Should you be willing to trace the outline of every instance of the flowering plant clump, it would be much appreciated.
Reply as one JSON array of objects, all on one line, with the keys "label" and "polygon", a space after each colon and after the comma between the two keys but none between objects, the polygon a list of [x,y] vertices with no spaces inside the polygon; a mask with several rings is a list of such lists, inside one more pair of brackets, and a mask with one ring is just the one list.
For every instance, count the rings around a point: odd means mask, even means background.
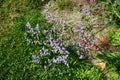
[{"label": "flowering plant clump", "polygon": [[89,24],[86,28],[85,26],[83,22],[84,21],[80,21],[80,23],[75,24],[75,26],[77,29],[75,31],[77,35],[75,36],[79,36],[78,37],[80,40],[80,42],[79,42],[81,46],[83,46],[86,50],[90,51],[91,49],[98,50],[97,46],[95,45],[94,38],[94,33],[92,33],[92,27],[90,25],[93,20],[93,18],[89,23]]},{"label": "flowering plant clump", "polygon": [[[97,17],[92,16],[90,9],[89,11],[89,6],[88,6],[85,4],[84,4],[81,10],[82,15],[80,15],[84,17],[82,19],[79,23],[77,22],[78,23],[73,23],[73,24],[72,26],[68,24],[67,19],[63,18],[59,19],[55,18],[51,12],[47,10],[44,11],[45,17],[48,21],[49,23],[53,23],[55,25],[56,29],[58,29],[57,31],[61,32],[64,37],[69,38],[69,39],[68,41],[74,38],[75,37],[76,37],[80,40],[79,41],[77,40],[76,42],[75,38],[72,42],[73,43],[79,42],[81,45],[82,46],[87,50],[91,49],[98,50],[97,45],[96,47],[95,42],[94,35],[95,37],[94,33],[95,33],[94,27],[98,27],[98,25],[96,23],[98,19]],[[74,37],[74,34],[78,34],[76,35]],[[70,26],[67,26],[68,25]]]},{"label": "flowering plant clump", "polygon": [[[28,44],[28,45],[37,47],[36,48],[36,50],[33,50],[32,55],[33,63],[42,64],[40,65],[46,66],[50,66],[56,64],[63,64],[68,67],[70,67],[70,63],[71,63],[69,59],[71,59],[71,56],[69,55],[73,54],[77,55],[78,59],[82,59],[86,57],[91,49],[98,50],[94,43],[94,36],[92,32],[92,27],[97,19],[97,18],[88,19],[86,16],[90,17],[91,13],[86,7],[86,5],[83,6],[84,9],[82,11],[84,18],[84,19],[79,22],[81,23],[74,23],[74,25],[72,26],[68,26],[66,20],[68,19],[63,18],[59,19],[55,18],[49,11],[45,11],[45,18],[49,21],[47,22],[52,24],[52,26],[48,29],[42,29],[44,28],[38,25],[40,24],[36,24],[36,28],[35,26],[34,29],[28,21],[26,25],[27,26],[27,30],[28,30],[25,34],[25,38]],[[72,48],[71,49],[67,49],[70,48],[67,46],[72,46]],[[73,50],[73,52],[70,51]],[[87,25],[86,23],[87,20]],[[77,40],[76,38],[77,36]]]},{"label": "flowering plant clump", "polygon": [[[33,60],[34,63],[38,63],[42,64],[45,63],[43,64],[48,64],[49,66],[55,63],[62,63],[68,67],[69,67],[69,63],[67,59],[69,56],[70,52],[66,49],[65,42],[66,41],[62,41],[62,36],[59,36],[59,37],[55,39],[54,37],[55,35],[53,34],[58,33],[52,29],[54,29],[53,27],[50,31],[49,33],[48,30],[44,30],[43,32],[44,34],[42,35],[46,35],[44,40],[43,41],[40,37],[41,32],[38,24],[37,24],[35,29],[31,27],[30,23],[28,22],[26,25],[28,29],[27,34],[28,34],[30,35],[26,35],[26,40],[29,44],[33,45],[37,45],[41,47],[37,52],[32,54]],[[80,43],[75,43],[73,47],[73,50],[76,50],[76,52],[79,57],[79,59],[81,59],[86,55],[88,50],[87,49],[90,44],[84,45],[84,43],[82,43],[78,42]],[[45,60],[44,62],[41,60]],[[85,48],[85,45],[87,46]]]},{"label": "flowering plant clump", "polygon": [[[70,53],[67,50],[62,42],[62,37],[56,38],[55,40],[54,35],[55,37],[54,33],[56,32],[52,29],[48,32],[48,30],[46,30],[40,31],[40,28],[38,24],[37,24],[35,28],[32,28],[29,22],[28,21],[26,25],[28,29],[28,30],[26,34],[29,34],[25,36],[27,37],[25,37],[27,42],[32,45],[36,45],[41,46],[40,51],[39,49],[37,53],[33,53],[32,58],[33,56],[33,62],[36,63],[41,63],[42,65],[41,60],[41,59],[47,56],[55,55],[57,56],[52,56],[51,60],[49,59],[48,58],[47,62],[58,63],[63,63],[67,66],[69,67],[69,65],[67,61],[67,58]],[[42,33],[43,31],[43,35],[46,35],[44,39],[43,41],[42,38],[43,37],[40,37]]]},{"label": "flowering plant clump", "polygon": [[[57,35],[57,38],[56,35],[57,33],[55,27],[52,27],[51,30],[45,30],[41,31],[39,25],[37,24],[35,28],[32,28],[32,27],[28,21],[26,25],[28,29],[28,32],[27,30],[26,34],[25,38],[27,42],[31,45],[35,45],[40,46],[39,50],[35,52],[34,51],[32,55],[33,61],[34,63],[38,63],[42,64],[45,63],[43,64],[48,64],[49,66],[55,63],[62,63],[68,67],[69,67],[69,63],[67,59],[68,58],[70,53],[67,49],[66,47],[68,46],[64,45],[68,42],[64,41],[63,42],[63,38],[62,35]],[[76,53],[78,54],[80,60],[81,59],[85,56],[85,55],[87,51],[88,50],[86,50],[82,47],[83,46],[78,43],[74,44],[74,46],[73,50],[76,50],[77,49]],[[42,35],[46,36],[44,37],[46,38],[42,39]],[[42,61],[43,60],[45,61]]]}]

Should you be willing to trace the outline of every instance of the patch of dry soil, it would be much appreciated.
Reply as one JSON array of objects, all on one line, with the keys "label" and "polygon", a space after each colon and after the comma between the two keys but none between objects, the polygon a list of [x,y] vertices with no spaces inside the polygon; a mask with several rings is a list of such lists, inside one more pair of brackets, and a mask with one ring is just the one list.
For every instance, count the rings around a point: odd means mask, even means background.
[{"label": "patch of dry soil", "polygon": [[[74,6],[72,10],[68,9],[62,10],[59,9],[56,2],[51,0],[49,3],[44,6],[42,12],[44,16],[47,13],[45,12],[50,12],[53,16],[55,19],[60,20],[62,18],[64,18],[66,21],[65,25],[66,24],[68,26],[73,26],[74,31],[75,30],[74,28],[74,24],[79,23],[84,20],[83,17],[84,14],[86,18],[90,20],[88,21],[91,21],[92,27],[94,27],[92,31],[93,32],[96,34],[95,37],[95,41],[96,45],[100,46],[101,47],[100,43],[101,44],[102,44],[108,35],[109,34],[107,34],[110,29],[110,26],[109,28],[105,28],[104,21],[105,14],[104,5],[100,3],[98,4],[90,4],[86,1],[88,0],[76,0],[72,1],[77,5]],[[97,18],[97,20],[93,20],[96,18]],[[51,19],[49,18],[48,18],[49,20]],[[52,20],[51,21],[52,23]]]}]

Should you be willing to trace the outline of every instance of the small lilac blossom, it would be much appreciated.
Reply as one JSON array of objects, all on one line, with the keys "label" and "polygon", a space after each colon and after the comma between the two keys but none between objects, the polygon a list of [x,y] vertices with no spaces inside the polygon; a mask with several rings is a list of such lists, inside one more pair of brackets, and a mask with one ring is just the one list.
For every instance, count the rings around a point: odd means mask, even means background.
[{"label": "small lilac blossom", "polygon": [[37,52],[41,55],[39,56],[42,56],[50,55],[50,53],[48,49],[46,49],[43,47],[42,49]]},{"label": "small lilac blossom", "polygon": [[36,32],[39,33],[40,33],[40,29],[38,23],[36,26]]},{"label": "small lilac blossom", "polygon": [[83,59],[83,57],[85,56],[81,55],[80,54],[79,59]]},{"label": "small lilac blossom", "polygon": [[83,21],[80,21],[80,25],[84,26],[82,25],[84,25]]},{"label": "small lilac blossom", "polygon": [[32,55],[33,59],[39,59],[39,56],[36,55]]},{"label": "small lilac blossom", "polygon": [[94,18],[90,20],[89,23],[90,24],[91,24],[98,20],[98,18]]},{"label": "small lilac blossom", "polygon": [[75,26],[77,29],[77,30],[74,31],[77,32],[81,34],[85,32],[84,26],[81,24],[76,23]]},{"label": "small lilac blossom", "polygon": [[65,26],[66,20],[62,18],[60,19],[60,23],[62,26],[63,28]]},{"label": "small lilac blossom", "polygon": [[84,4],[82,9],[82,13],[87,16],[89,16],[91,13],[85,4]]},{"label": "small lilac blossom", "polygon": [[48,22],[52,22],[54,20],[54,16],[53,18],[52,13],[48,12],[46,12],[45,16],[47,20],[48,18]]},{"label": "small lilac blossom", "polygon": [[53,63],[57,63],[58,62],[57,59],[53,58]]},{"label": "small lilac blossom", "polygon": [[26,38],[26,40],[28,43],[32,43],[33,45],[33,40],[28,38]]},{"label": "small lilac blossom", "polygon": [[27,25],[28,29],[31,29],[31,26],[29,22],[27,22],[26,27]]},{"label": "small lilac blossom", "polygon": [[50,50],[46,49],[43,54],[48,55],[50,55],[49,51]]},{"label": "small lilac blossom", "polygon": [[37,59],[38,60],[33,60],[34,63],[38,63],[41,62]]},{"label": "small lilac blossom", "polygon": [[45,35],[48,31],[49,30],[44,30],[43,32]]},{"label": "small lilac blossom", "polygon": [[30,33],[34,33],[34,29],[32,28],[30,28],[29,31],[26,32]]},{"label": "small lilac blossom", "polygon": [[53,39],[51,42],[50,40],[50,44],[52,47],[56,45],[56,43]]},{"label": "small lilac blossom", "polygon": [[43,44],[47,46],[47,45],[46,41],[43,41]]},{"label": "small lilac blossom", "polygon": [[68,55],[64,56],[60,56],[57,58],[53,58],[53,63],[64,63],[68,68],[69,66],[69,65],[66,59],[67,59]]},{"label": "small lilac blossom", "polygon": [[33,59],[34,64],[35,63],[39,63],[40,61],[39,60],[39,56],[35,55],[32,55]]},{"label": "small lilac blossom", "polygon": [[59,24],[59,20],[57,19],[55,19],[55,22],[58,26]]},{"label": "small lilac blossom", "polygon": [[46,12],[45,18],[46,17],[47,18],[51,18],[52,16],[53,15],[49,12]]},{"label": "small lilac blossom", "polygon": [[84,59],[82,58],[86,55],[85,54],[82,50],[78,50],[77,53],[79,57],[79,59]]}]

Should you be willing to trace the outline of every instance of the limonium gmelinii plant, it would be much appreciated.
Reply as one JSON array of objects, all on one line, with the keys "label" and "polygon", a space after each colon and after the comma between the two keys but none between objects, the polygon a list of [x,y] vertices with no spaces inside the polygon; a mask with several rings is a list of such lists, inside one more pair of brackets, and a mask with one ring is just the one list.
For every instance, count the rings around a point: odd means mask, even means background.
[{"label": "limonium gmelinii plant", "polygon": [[[47,60],[48,63],[63,63],[68,67],[69,67],[69,65],[67,61],[67,58],[70,53],[68,52],[70,51],[67,51],[63,43],[62,42],[62,37],[56,38],[57,39],[53,38],[55,32],[54,29],[51,29],[49,33],[47,30],[43,30],[44,35],[46,35],[45,39],[43,40],[39,40],[43,37],[40,38],[41,33],[40,28],[38,24],[37,23],[36,28],[32,28],[29,22],[28,21],[26,25],[28,29],[27,34],[28,34],[30,35],[26,36],[26,41],[32,45],[37,45],[43,47],[39,49],[37,53],[33,53],[32,58],[33,56],[33,62],[35,63],[39,63],[43,64],[39,61],[41,61],[41,59],[47,56],[53,55],[55,55],[51,57],[53,58]],[[48,64],[50,65],[52,64]]]},{"label": "limonium gmelinii plant", "polygon": [[[68,67],[70,67],[68,58],[71,56],[69,56],[71,53],[67,48],[68,45],[65,44],[69,44],[70,40],[71,38],[67,39],[63,37],[68,36],[66,35],[67,33],[65,29],[64,31],[66,24],[66,19],[62,18],[59,20],[54,17],[53,16],[51,12],[46,11],[45,14],[45,16],[48,21],[48,23],[52,23],[51,22],[55,23],[51,28],[47,30],[48,29],[42,30],[41,28],[38,23],[37,25],[36,23],[36,27],[34,29],[28,21],[26,25],[27,26],[27,30],[25,38],[28,44],[29,43],[30,45],[37,46],[35,45],[39,46],[39,49],[32,52],[32,55],[33,63],[41,64],[45,66],[50,66],[54,64],[62,64]],[[79,42],[77,41],[71,42],[73,43],[69,45],[72,45],[73,46],[72,51],[73,49],[75,53],[73,54],[77,54],[79,59],[83,59],[87,54],[90,50],[91,49],[96,49],[97,51],[97,48],[94,43],[94,38],[92,33],[91,32],[91,27],[93,22],[97,20],[97,18],[92,18],[92,19],[88,21],[88,24],[86,28],[86,24],[85,26],[84,21],[81,20],[80,23],[75,23],[74,28],[75,26],[75,30],[73,30],[73,34],[76,34],[77,37],[79,37]],[[83,10],[82,11],[85,16],[89,16],[90,15],[90,11],[86,9],[86,10],[87,11]],[[68,26],[71,27],[73,26]]]}]

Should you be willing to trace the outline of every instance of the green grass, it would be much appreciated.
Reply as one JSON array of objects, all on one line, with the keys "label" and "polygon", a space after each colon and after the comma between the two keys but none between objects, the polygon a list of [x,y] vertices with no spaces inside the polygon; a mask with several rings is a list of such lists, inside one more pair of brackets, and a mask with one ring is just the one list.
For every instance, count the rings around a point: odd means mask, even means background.
[{"label": "green grass", "polygon": [[[42,18],[44,17],[37,11],[39,9],[37,8],[36,7],[34,3],[33,5],[35,6],[30,6],[29,7],[30,3],[26,1],[28,0],[22,0],[24,1],[18,0],[17,1],[11,0],[8,0],[4,1],[0,1],[2,2],[0,6],[0,16],[1,21],[0,32],[0,66],[0,78],[1,80],[6,79],[10,80],[23,79],[35,79],[34,74],[38,75],[35,72],[34,66],[31,61],[31,54],[28,52],[30,51],[29,48],[25,42],[24,38],[24,34],[27,21],[30,21],[33,16],[35,18],[32,20],[36,20],[34,24],[33,25],[37,23],[38,18],[36,18],[40,16],[42,24],[46,24]],[[9,14],[12,14],[13,18],[11,18]],[[37,16],[38,14],[39,16]],[[14,16],[15,15],[17,16]]]},{"label": "green grass", "polygon": [[[120,64],[119,66],[120,61],[119,56],[120,58],[120,52],[112,53],[105,51],[105,55],[98,55],[98,58],[102,59],[107,62],[107,66],[105,71],[108,71],[107,76],[105,76],[104,72],[100,71],[97,67],[92,64],[87,60],[86,59],[80,60],[76,59],[76,57],[74,54],[70,55],[74,57],[70,59],[71,63],[71,67],[69,68],[66,67],[61,65],[57,66],[58,67],[62,70],[59,71],[63,74],[58,74],[59,72],[56,67],[56,66],[48,67],[47,69],[47,73],[45,73],[43,66],[43,65],[38,64],[34,64],[32,61],[32,52],[37,49],[37,46],[28,45],[25,40],[25,34],[24,34],[26,31],[26,23],[29,21],[33,27],[34,26],[35,26],[38,22],[42,30],[47,29],[48,29],[52,26],[49,24],[48,24],[42,14],[38,11],[41,7],[38,3],[39,0],[32,1],[30,4],[29,1],[25,0],[23,0],[23,2],[20,0],[15,1],[13,0],[1,0],[0,9],[0,20],[2,21],[0,24],[0,31],[1,29],[0,36],[0,79],[3,80],[48,80],[58,80],[56,79],[63,80],[71,80],[69,79],[76,80],[101,80],[119,80],[120,78],[120,68],[119,70]],[[18,15],[12,18],[11,18],[9,14],[11,13],[11,14],[15,14]],[[70,49],[71,53],[73,53],[75,52],[72,52]],[[6,9],[3,8],[6,7]],[[9,27],[9,28],[6,27],[10,26]]]},{"label": "green grass", "polygon": [[107,65],[106,71],[107,73],[106,74],[108,75],[107,79],[114,80],[119,80],[120,78],[120,67],[119,69],[120,65],[119,62],[120,64],[120,52],[112,52],[112,53],[107,51],[103,54],[99,54],[98,57],[99,58],[107,62],[106,67]]},{"label": "green grass", "polygon": [[34,24],[31,24],[33,25],[37,23],[38,23],[43,26],[41,27],[46,27],[47,25],[41,14],[38,15],[36,11],[35,11],[31,13],[30,13],[27,15],[23,17],[24,16],[19,17],[14,19],[14,23],[15,25],[12,30],[13,31],[9,31],[9,34],[6,36],[9,36],[5,42],[1,44],[0,49],[0,58],[2,61],[0,63],[0,69],[1,67],[0,72],[1,72],[0,75],[0,79],[27,79],[31,78],[29,79],[34,79],[34,74],[36,74],[37,75],[34,69],[34,64],[33,66],[30,52],[32,49],[33,48],[28,47],[24,37],[24,34],[26,30],[26,26],[25,26],[28,20],[29,21]]},{"label": "green grass", "polygon": [[[43,5],[49,1],[50,0],[47,0],[43,2],[40,1],[42,0],[21,0],[23,1],[19,0],[15,0],[17,1],[11,0],[0,0],[0,43],[2,40],[6,40],[8,36],[7,36],[6,32],[7,33],[13,29],[15,29],[12,27],[16,26],[14,24],[14,19],[18,17],[23,17],[29,14],[30,13],[34,12],[32,11],[39,11],[41,9],[42,5]],[[38,12],[36,13],[40,14]]]},{"label": "green grass", "polygon": [[[37,12],[33,12],[28,15],[20,17],[14,19],[15,26],[13,30],[9,32],[9,36],[11,36],[5,42],[1,44],[0,49],[0,57],[1,61],[0,64],[0,79],[6,79],[10,80],[21,79],[23,80],[24,79],[36,80],[37,79],[47,79],[54,80],[58,79],[63,80],[70,79],[91,79],[98,80],[100,77],[100,72],[97,68],[92,66],[88,61],[84,60],[73,65],[73,67],[69,68],[64,67],[60,67],[63,74],[59,75],[56,73],[58,73],[55,67],[53,67],[50,69],[48,69],[48,73],[46,74],[45,75],[44,70],[42,66],[43,65],[36,65],[32,63],[32,59],[31,55],[33,54],[29,53],[36,49],[37,48],[33,46],[29,46],[28,48],[28,45],[25,40],[24,35],[24,34],[26,30],[26,26],[25,26],[28,20],[32,25],[33,26],[35,26],[36,23],[39,23],[43,29],[50,27],[49,24],[47,24],[44,18],[41,14],[34,14]],[[92,72],[93,76],[91,77],[90,75]],[[95,78],[93,77],[96,76]],[[74,63],[74,60],[73,61]],[[97,72],[94,72],[95,71]],[[63,78],[64,76],[64,79]]]}]

